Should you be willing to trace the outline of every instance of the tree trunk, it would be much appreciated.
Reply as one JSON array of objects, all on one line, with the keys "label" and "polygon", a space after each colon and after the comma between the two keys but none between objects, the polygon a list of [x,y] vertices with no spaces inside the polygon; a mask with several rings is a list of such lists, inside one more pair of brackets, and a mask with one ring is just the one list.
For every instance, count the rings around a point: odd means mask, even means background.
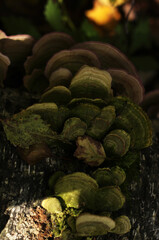
[{"label": "tree trunk", "polygon": [[[44,210],[39,206],[38,201],[45,196],[48,176],[56,170],[67,169],[69,162],[60,160],[60,154],[58,157],[53,151],[53,156],[57,157],[48,158],[35,165],[31,166],[21,160],[18,155],[15,148],[8,142],[1,127],[0,132],[0,164],[1,162],[0,175],[1,183],[0,190],[1,194],[0,205],[0,231],[1,229],[0,239],[5,240],[18,240],[22,239],[26,240],[31,239],[49,239],[51,231],[50,223]],[[127,234],[120,236],[113,234],[109,234],[104,237],[96,237],[97,240],[143,240],[155,240],[159,239],[159,177],[159,136],[157,133],[153,141],[153,145],[141,152],[140,175],[138,180],[130,185],[131,200],[127,205],[127,202],[122,212],[131,218],[132,230]]]}]

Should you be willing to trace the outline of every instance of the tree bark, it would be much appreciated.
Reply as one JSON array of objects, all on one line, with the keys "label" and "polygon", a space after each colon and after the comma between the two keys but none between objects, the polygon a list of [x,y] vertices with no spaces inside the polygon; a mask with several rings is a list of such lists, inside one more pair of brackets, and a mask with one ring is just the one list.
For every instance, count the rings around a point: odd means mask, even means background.
[{"label": "tree bark", "polygon": [[[0,231],[1,229],[0,239],[5,240],[49,239],[51,231],[50,224],[45,212],[39,206],[38,201],[46,195],[47,181],[50,174],[57,170],[63,170],[68,168],[69,162],[68,160],[64,161],[53,150],[53,157],[44,160],[35,165],[31,166],[20,159],[16,151],[16,148],[8,142],[1,126],[0,133],[0,175],[1,183],[0,190],[1,194],[0,203]],[[122,212],[130,218],[132,226],[131,231],[127,234],[120,236],[113,234],[109,234],[104,237],[96,237],[97,240],[142,240],[155,240],[159,239],[159,159],[159,134],[156,134],[153,140],[153,145],[141,152],[140,170],[140,175],[139,179],[131,184],[130,188],[131,196],[131,200],[128,204],[126,203]]]}]

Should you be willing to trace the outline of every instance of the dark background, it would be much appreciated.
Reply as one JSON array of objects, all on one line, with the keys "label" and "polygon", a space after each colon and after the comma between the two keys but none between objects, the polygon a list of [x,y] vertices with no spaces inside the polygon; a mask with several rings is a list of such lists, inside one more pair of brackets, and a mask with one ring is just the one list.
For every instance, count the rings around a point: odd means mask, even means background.
[{"label": "dark background", "polygon": [[[112,7],[105,7],[104,5],[100,7],[103,11],[101,11],[100,16],[97,16],[97,4],[99,10],[99,2],[90,0],[79,0],[75,1],[67,0],[13,0],[1,0],[0,5],[0,27],[7,35],[11,35],[24,33],[32,35],[36,40],[46,33],[54,31],[61,31],[66,32],[73,36],[76,41],[96,40],[110,43],[118,48],[127,55],[130,60],[134,63],[143,82],[147,93],[149,90],[159,89],[158,74],[159,76],[159,50],[159,34],[158,30],[159,24],[159,0],[136,0],[126,1],[122,5],[118,5],[112,9]],[[88,17],[87,11],[94,8],[93,17]],[[109,1],[103,0],[103,2],[111,2],[116,4],[120,1]],[[99,23],[100,19],[104,19],[102,23]]]}]

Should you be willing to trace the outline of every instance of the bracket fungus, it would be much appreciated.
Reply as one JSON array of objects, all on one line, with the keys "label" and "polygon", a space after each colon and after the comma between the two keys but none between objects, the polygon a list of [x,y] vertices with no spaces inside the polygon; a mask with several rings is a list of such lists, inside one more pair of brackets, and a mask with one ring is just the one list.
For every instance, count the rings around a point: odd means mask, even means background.
[{"label": "bracket fungus", "polygon": [[119,186],[124,182],[126,178],[126,174],[124,170],[120,167],[118,166],[116,166],[111,168],[99,168],[95,171],[94,171],[92,175],[95,179],[100,187],[108,186],[111,185],[115,185]]},{"label": "bracket fungus", "polygon": [[54,189],[55,195],[61,197],[64,201],[67,207],[80,208],[87,206],[92,205],[91,203],[92,197],[93,197],[98,186],[97,182],[92,178],[86,174],[81,172],[74,172],[76,173],[69,174],[62,177],[55,183]]},{"label": "bracket fungus", "polygon": [[142,102],[141,101],[141,105],[145,112],[147,112],[147,113],[151,120],[152,119],[158,118],[159,110],[159,90],[153,90],[151,91],[146,94],[145,95]]},{"label": "bracket fungus", "polygon": [[103,235],[108,234],[106,233],[114,228],[115,228],[115,222],[110,218],[105,216],[91,215],[93,214],[84,213],[86,214],[82,214],[77,218],[76,223],[77,234],[80,236],[92,236]]},{"label": "bracket fungus", "polygon": [[[148,116],[139,105],[142,101],[144,92],[143,86],[133,65],[124,54],[109,44],[94,41],[79,43],[75,43],[70,35],[63,33],[49,33],[40,38],[33,46],[31,55],[27,57],[24,64],[25,72],[23,79],[25,90],[32,94],[34,101],[33,105],[7,119],[1,120],[8,140],[20,150],[22,158],[36,164],[37,160],[48,157],[55,145],[59,150],[64,144],[74,146],[70,157],[72,168],[64,172],[62,168],[49,179],[49,187],[52,195],[42,201],[42,205],[52,216],[52,224],[57,226],[53,230],[56,237],[68,235],[75,239],[81,236],[92,236],[104,235],[108,233],[124,234],[130,231],[131,226],[129,218],[123,215],[119,216],[119,210],[124,206],[126,198],[120,187],[126,181],[127,167],[131,166],[141,149],[148,147],[152,144],[152,127]],[[1,75],[0,83],[2,87],[10,60],[1,52],[0,57],[0,65]],[[122,163],[132,159],[126,165]],[[38,155],[38,147],[42,149]]]},{"label": "bracket fungus", "polygon": [[[61,174],[58,177],[51,187],[52,191],[53,197],[48,197],[43,200],[41,204],[43,208],[45,208],[51,216],[53,225],[57,224],[63,226],[64,230],[71,228],[72,230],[72,234],[75,238],[78,237],[105,235],[109,232],[120,234],[124,234],[130,231],[131,227],[130,221],[128,217],[123,215],[118,217],[114,220],[111,215],[111,211],[116,212],[122,207],[125,202],[125,198],[121,191],[119,187],[113,186],[111,181],[107,181],[106,187],[100,187],[95,179],[86,174],[82,172],[76,172],[74,173],[65,175]],[[120,178],[124,172],[120,167],[116,167],[112,169],[112,174],[114,171],[114,176],[118,175],[120,179],[119,185],[125,180]],[[51,179],[56,177],[56,173],[52,175]],[[53,230],[53,231],[56,236],[55,229]],[[112,176],[110,177],[114,180]]]},{"label": "bracket fungus", "polygon": [[80,70],[74,77],[71,82],[70,87],[69,87],[73,98],[81,98],[83,97],[95,99],[98,98],[104,99],[104,100],[108,98],[108,97],[111,93],[111,83],[112,79],[110,74],[106,71],[102,70],[100,70],[97,68],[93,67],[83,66]]},{"label": "bracket fungus", "polygon": [[61,213],[62,211],[61,203],[60,202],[57,198],[53,197],[49,197],[45,199],[44,199],[41,204],[42,207],[44,208],[51,214]]},{"label": "bracket fungus", "polygon": [[7,72],[8,68],[9,64],[10,66],[10,61],[8,57],[1,53],[0,54],[0,87],[3,87],[3,82],[6,77]]},{"label": "bracket fungus", "polygon": [[130,135],[128,133],[123,130],[120,129],[116,129],[109,132],[104,139],[103,143],[105,150],[105,151],[109,153],[109,155],[112,154],[121,156],[125,155],[128,150],[130,146]]},{"label": "bracket fungus", "polygon": [[[108,159],[120,158],[124,156],[130,151],[137,151],[151,145],[152,141],[152,132],[151,123],[148,117],[141,107],[134,103],[130,99],[119,96],[116,97],[112,95],[111,82],[110,74],[103,70],[88,66],[83,66],[72,79],[69,88],[62,86],[55,86],[43,93],[38,103],[36,103],[26,109],[21,115],[23,118],[23,113],[27,112],[33,114],[38,114],[49,127],[50,131],[54,131],[54,140],[59,140],[65,142],[74,141],[77,146],[74,155],[77,159],[81,159],[90,166],[98,166]],[[88,95],[83,86],[84,81],[87,83]],[[8,139],[16,145],[13,138],[9,137]],[[104,88],[103,94],[102,94],[100,99],[100,94]],[[6,131],[11,129],[5,127]],[[97,88],[97,93],[93,96]],[[78,95],[81,90],[82,94]]]},{"label": "bracket fungus", "polygon": [[114,220],[115,222],[115,228],[111,230],[112,233],[116,233],[117,234],[122,235],[130,231],[131,227],[131,224],[129,218],[127,216],[121,215],[123,216],[118,217]]},{"label": "bracket fungus", "polygon": [[106,187],[99,188],[96,193],[95,198],[96,201],[94,202],[98,202],[98,203],[95,208],[98,211],[107,211],[109,212],[116,211],[123,207],[123,206],[125,202],[125,197],[122,193],[119,187],[115,186],[104,186]]},{"label": "bracket fungus", "polygon": [[32,47],[35,42],[35,41],[32,36],[25,34],[21,34],[8,36],[3,32],[0,29],[0,52],[7,56],[10,60],[12,65],[16,65],[17,66],[22,63],[23,64],[27,57],[31,52]]}]

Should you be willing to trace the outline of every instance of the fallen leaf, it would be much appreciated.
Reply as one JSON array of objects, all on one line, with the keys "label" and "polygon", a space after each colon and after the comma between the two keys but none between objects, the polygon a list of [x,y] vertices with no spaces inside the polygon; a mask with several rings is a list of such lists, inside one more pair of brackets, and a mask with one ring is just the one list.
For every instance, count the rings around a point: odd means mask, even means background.
[{"label": "fallen leaf", "polygon": [[81,160],[84,160],[84,162],[91,166],[98,166],[103,163],[104,159],[105,161],[106,155],[104,149],[101,143],[100,142],[95,140],[88,136],[81,136],[83,137],[78,137],[76,142],[77,146],[77,148],[74,154],[75,157]]}]

